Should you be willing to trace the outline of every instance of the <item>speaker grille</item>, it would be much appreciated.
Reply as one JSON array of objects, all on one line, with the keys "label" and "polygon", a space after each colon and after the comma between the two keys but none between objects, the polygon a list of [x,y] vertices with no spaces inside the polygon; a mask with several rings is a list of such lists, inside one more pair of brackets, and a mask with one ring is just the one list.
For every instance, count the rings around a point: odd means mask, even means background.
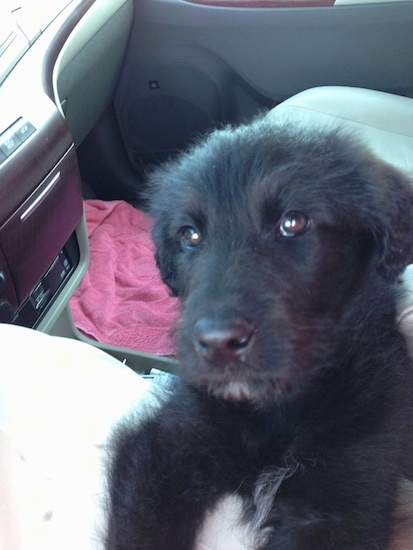
[{"label": "speaker grille", "polygon": [[208,115],[200,108],[187,100],[167,95],[141,98],[133,103],[127,111],[127,118],[124,122],[125,136],[129,147],[136,153],[151,153],[175,151],[185,148],[192,139],[203,133],[210,127],[212,121]]}]

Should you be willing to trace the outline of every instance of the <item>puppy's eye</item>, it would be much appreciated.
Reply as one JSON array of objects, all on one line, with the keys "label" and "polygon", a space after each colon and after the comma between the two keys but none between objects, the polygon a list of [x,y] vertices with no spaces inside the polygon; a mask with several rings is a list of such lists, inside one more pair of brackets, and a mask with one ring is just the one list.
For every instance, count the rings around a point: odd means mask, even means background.
[{"label": "puppy's eye", "polygon": [[192,226],[187,226],[182,228],[181,233],[181,241],[184,247],[189,248],[193,248],[197,247],[201,243],[202,239],[200,232]]},{"label": "puppy's eye", "polygon": [[289,211],[281,217],[278,226],[278,235],[281,237],[293,237],[301,235],[309,229],[311,224],[309,219],[306,215],[301,212],[297,211]]}]

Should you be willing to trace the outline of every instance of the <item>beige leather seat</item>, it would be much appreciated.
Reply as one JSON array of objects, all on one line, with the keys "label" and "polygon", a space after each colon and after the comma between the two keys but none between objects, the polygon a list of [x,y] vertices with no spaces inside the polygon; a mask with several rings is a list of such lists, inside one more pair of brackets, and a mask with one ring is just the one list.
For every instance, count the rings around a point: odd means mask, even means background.
[{"label": "beige leather seat", "polygon": [[105,479],[104,470],[106,445],[111,428],[136,402],[143,403],[148,384],[123,364],[94,347],[74,340],[53,337],[36,331],[16,326],[0,324],[0,549],[8,550],[101,550],[105,523]]},{"label": "beige leather seat", "polygon": [[413,176],[413,99],[376,91],[359,88],[326,86],[309,89],[293,96],[277,106],[270,112],[270,116],[281,117],[288,117],[295,120],[300,120],[309,125],[330,124],[340,124],[357,133],[378,157],[394,165],[403,171]]}]

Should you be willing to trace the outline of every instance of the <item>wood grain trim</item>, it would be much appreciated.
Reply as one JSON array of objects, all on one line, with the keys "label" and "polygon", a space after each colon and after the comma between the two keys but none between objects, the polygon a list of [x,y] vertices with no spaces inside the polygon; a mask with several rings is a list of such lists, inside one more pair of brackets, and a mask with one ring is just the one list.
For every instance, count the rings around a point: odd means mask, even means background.
[{"label": "wood grain trim", "polygon": [[15,290],[19,304],[25,300],[65,244],[82,217],[83,211],[83,204],[81,192],[80,178],[75,151],[72,145],[57,165],[42,182],[38,185],[27,199],[0,228],[0,246],[14,282]]},{"label": "wood grain trim", "polygon": [[184,0],[185,2],[202,5],[219,7],[242,8],[299,8],[306,7],[329,6],[334,6],[334,0]]},{"label": "wood grain trim", "polygon": [[60,170],[40,193],[27,207],[20,216],[20,220],[23,222],[34,212],[36,208],[50,193],[56,184],[59,182],[61,175]]}]

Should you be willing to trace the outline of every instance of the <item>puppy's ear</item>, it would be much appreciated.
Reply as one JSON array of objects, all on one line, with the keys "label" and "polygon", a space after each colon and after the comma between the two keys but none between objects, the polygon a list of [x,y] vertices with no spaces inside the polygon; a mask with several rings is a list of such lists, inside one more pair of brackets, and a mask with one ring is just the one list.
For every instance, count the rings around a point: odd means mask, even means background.
[{"label": "puppy's ear", "polygon": [[175,164],[172,162],[154,169],[146,175],[146,187],[142,194],[147,205],[147,210],[153,219],[152,231],[151,232],[152,240],[155,246],[155,259],[161,275],[162,281],[169,287],[172,296],[177,296],[181,295],[177,265],[177,256],[176,243],[170,234],[170,228],[174,213],[175,193],[176,188],[175,181]]},{"label": "puppy's ear", "polygon": [[152,237],[155,244],[155,257],[157,265],[160,271],[161,277],[164,283],[169,287],[172,296],[179,296],[180,294],[178,272],[175,260],[176,258],[176,253],[173,244],[168,242],[166,227],[159,227],[158,223],[156,220],[154,226],[152,233]]},{"label": "puppy's ear", "polygon": [[413,263],[413,182],[396,169],[386,165],[381,167],[380,175],[376,182],[376,191],[379,184],[380,188],[375,196],[380,200],[376,212],[376,237],[379,241],[380,255],[377,270],[382,277],[391,282],[397,281],[408,264]]}]

